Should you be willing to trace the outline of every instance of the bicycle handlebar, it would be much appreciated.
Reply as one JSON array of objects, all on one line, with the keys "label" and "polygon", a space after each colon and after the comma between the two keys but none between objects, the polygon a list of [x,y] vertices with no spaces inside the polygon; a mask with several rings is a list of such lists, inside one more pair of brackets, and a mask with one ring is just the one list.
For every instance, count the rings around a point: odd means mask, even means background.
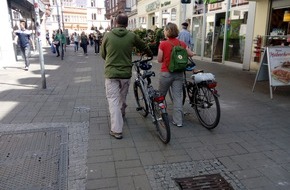
[{"label": "bicycle handlebar", "polygon": [[152,60],[153,58],[153,56],[149,57],[148,57],[145,59],[143,59],[144,55],[143,53],[140,58],[140,59],[133,61],[132,60],[132,64],[138,63],[138,62],[142,64],[143,63],[145,63]]}]

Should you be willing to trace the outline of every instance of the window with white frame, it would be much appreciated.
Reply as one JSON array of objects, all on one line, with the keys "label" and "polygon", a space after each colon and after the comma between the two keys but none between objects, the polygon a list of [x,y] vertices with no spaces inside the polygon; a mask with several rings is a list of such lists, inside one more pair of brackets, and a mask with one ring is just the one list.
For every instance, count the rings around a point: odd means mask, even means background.
[{"label": "window with white frame", "polygon": [[70,22],[70,16],[69,15],[65,15],[64,18],[65,23],[66,22]]},{"label": "window with white frame", "polygon": [[101,8],[97,8],[97,14],[100,15],[102,14],[102,9]]},{"label": "window with white frame", "polygon": [[92,18],[91,16],[92,20],[96,20],[96,17],[97,19],[96,13],[92,13]]},{"label": "window with white frame", "polygon": [[144,24],[146,23],[146,18],[144,17],[139,17],[139,23]]},{"label": "window with white frame", "polygon": [[96,7],[96,1],[95,0],[91,0],[91,7]]},{"label": "window with white frame", "polygon": [[176,8],[172,8],[171,11],[171,21],[176,21]]},{"label": "window with white frame", "polygon": [[70,7],[74,6],[73,5],[72,0],[62,0],[62,2],[63,6]]}]

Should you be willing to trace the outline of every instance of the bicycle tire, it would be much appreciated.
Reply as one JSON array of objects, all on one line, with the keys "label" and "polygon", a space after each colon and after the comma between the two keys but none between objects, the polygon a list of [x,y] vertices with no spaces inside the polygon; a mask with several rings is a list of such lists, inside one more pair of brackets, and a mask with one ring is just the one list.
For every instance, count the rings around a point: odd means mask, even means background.
[{"label": "bicycle tire", "polygon": [[[186,94],[186,90],[184,86],[182,88],[183,92],[182,96],[183,94],[183,98],[182,100],[183,106],[185,104]],[[170,85],[168,92],[169,97],[172,103],[173,103],[172,88]]]},{"label": "bicycle tire", "polygon": [[206,128],[210,130],[211,129],[215,128],[218,124],[220,120],[220,104],[217,95],[213,93],[213,91],[209,88],[205,86],[201,86],[203,87],[198,87],[196,91],[195,89],[194,101],[193,106],[199,121]]},{"label": "bicycle tire", "polygon": [[149,113],[148,103],[145,97],[145,93],[142,87],[141,86],[139,81],[135,81],[133,85],[133,89],[136,102],[137,106],[136,111],[137,109],[138,113],[144,117],[147,117]]},{"label": "bicycle tire", "polygon": [[163,109],[159,108],[159,106],[157,102],[152,102],[153,110],[154,123],[156,127],[158,134],[160,140],[165,144],[169,143],[169,142],[171,138],[170,126],[169,121],[168,114],[165,109]]}]

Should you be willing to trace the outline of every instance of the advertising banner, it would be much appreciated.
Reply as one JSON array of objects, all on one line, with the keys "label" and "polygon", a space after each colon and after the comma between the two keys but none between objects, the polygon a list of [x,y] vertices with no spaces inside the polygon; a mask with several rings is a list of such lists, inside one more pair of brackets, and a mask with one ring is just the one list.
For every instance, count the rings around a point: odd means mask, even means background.
[{"label": "advertising banner", "polygon": [[272,87],[283,86],[290,86],[290,47],[286,46],[274,46],[272,47],[267,47],[264,51],[260,62],[260,66],[257,73],[255,81],[252,90],[253,92],[257,81],[269,80],[270,94],[271,100],[273,97]]},{"label": "advertising banner", "polygon": [[268,64],[269,70],[270,82],[271,86],[283,86],[290,85],[290,47],[269,47],[268,50]]}]

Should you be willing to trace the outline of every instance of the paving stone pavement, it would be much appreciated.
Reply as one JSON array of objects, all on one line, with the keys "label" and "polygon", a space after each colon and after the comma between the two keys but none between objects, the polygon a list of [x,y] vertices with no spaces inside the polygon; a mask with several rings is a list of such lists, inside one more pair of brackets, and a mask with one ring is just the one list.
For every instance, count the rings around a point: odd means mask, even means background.
[{"label": "paving stone pavement", "polygon": [[[210,131],[202,127],[195,116],[193,109],[186,105],[184,109],[189,114],[184,117],[184,125],[181,129],[171,125],[172,138],[169,144],[165,145],[160,141],[149,118],[142,118],[135,110],[134,98],[131,86],[128,98],[128,104],[122,140],[116,140],[109,135],[109,120],[108,107],[105,95],[103,70],[104,63],[100,56],[93,53],[93,48],[89,47],[89,55],[85,57],[81,51],[75,53],[72,46],[68,46],[65,57],[63,61],[51,54],[48,47],[44,48],[44,58],[47,88],[43,90],[38,56],[33,54],[31,67],[28,72],[22,70],[24,63],[20,61],[15,65],[0,69],[0,131],[20,130],[30,128],[66,126],[68,130],[70,140],[68,148],[70,153],[68,158],[73,161],[75,156],[75,162],[69,162],[69,189],[121,189],[159,189],[179,189],[173,178],[191,177],[203,174],[219,173],[236,189],[248,189],[252,190],[265,189],[290,189],[290,86],[276,88],[272,100],[270,98],[268,81],[258,82],[253,93],[252,89],[256,74],[250,71],[244,71],[240,68],[200,60],[196,60],[198,68],[214,73],[218,82],[217,89],[220,95],[221,113],[221,119],[218,127]],[[155,62],[153,68],[157,74],[160,65]],[[169,102],[168,111],[171,116],[172,106]],[[159,77],[154,79],[155,87]]]}]

